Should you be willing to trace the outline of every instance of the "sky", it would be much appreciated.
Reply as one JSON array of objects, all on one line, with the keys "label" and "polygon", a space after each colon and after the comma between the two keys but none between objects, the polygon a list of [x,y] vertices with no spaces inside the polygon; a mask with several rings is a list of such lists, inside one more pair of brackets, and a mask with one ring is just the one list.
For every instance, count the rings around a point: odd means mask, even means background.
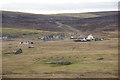
[{"label": "sky", "polygon": [[119,0],[0,0],[0,10],[11,11],[27,12],[28,13],[43,14],[50,14],[65,13],[76,13],[91,12],[106,11],[114,11],[118,10],[118,4]]}]

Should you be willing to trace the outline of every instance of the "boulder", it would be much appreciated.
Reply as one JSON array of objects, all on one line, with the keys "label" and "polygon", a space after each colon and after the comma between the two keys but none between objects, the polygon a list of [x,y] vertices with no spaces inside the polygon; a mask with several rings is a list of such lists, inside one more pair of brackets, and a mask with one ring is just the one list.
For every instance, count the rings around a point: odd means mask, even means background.
[{"label": "boulder", "polygon": [[34,46],[30,46],[27,48],[34,48]]},{"label": "boulder", "polygon": [[11,52],[5,53],[3,54],[21,54],[23,52],[21,48],[15,52]]},{"label": "boulder", "polygon": [[48,64],[54,64],[65,65],[69,65],[73,63],[70,62],[52,62]]},{"label": "boulder", "polygon": [[95,38],[95,41],[103,41],[105,39],[101,38]]},{"label": "boulder", "polygon": [[97,58],[97,60],[103,60],[105,58]]}]

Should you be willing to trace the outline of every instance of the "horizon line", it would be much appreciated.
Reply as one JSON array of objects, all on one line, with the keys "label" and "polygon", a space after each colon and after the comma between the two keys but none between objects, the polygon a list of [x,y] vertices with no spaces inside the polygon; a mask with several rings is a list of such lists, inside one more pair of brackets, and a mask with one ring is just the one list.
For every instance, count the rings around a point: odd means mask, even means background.
[{"label": "horizon line", "polygon": [[13,12],[23,13],[32,14],[39,14],[46,15],[59,14],[68,14],[72,13],[70,14],[74,13],[72,14],[77,13],[85,13],[98,12],[109,12],[112,11],[110,12],[114,11],[112,12],[116,11],[120,11],[118,10],[107,10],[95,11],[82,12],[66,12],[54,13],[36,13],[32,12],[20,11],[8,10],[0,10],[0,11]]}]

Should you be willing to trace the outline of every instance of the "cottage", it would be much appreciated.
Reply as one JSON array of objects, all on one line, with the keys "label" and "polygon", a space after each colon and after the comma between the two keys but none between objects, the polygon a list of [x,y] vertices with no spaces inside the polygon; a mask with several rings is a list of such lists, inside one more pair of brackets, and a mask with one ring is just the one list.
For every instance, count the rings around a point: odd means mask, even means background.
[{"label": "cottage", "polygon": [[59,36],[55,36],[55,39],[59,39]]},{"label": "cottage", "polygon": [[61,39],[65,39],[65,35],[60,35],[59,38]]},{"label": "cottage", "polygon": [[81,35],[77,38],[80,39],[84,39],[86,38],[82,35]]},{"label": "cottage", "polygon": [[72,37],[71,35],[70,39],[74,39],[73,35]]},{"label": "cottage", "polygon": [[87,40],[93,40],[94,38],[91,33],[89,36],[88,34]]},{"label": "cottage", "polygon": [[62,35],[57,36],[59,35],[54,36],[56,35],[43,36],[40,38],[40,37],[37,39],[46,40],[50,40],[61,39],[65,39],[65,35],[62,34]]}]

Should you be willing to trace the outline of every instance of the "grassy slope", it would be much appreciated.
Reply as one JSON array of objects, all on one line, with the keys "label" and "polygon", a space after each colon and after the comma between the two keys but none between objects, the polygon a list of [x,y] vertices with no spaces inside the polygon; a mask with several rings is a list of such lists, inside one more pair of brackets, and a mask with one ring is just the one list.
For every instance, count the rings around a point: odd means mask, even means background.
[{"label": "grassy slope", "polygon": [[86,18],[99,17],[101,16],[99,15],[87,13],[65,13],[63,14],[56,14],[56,16],[68,16],[73,17]]},{"label": "grassy slope", "polygon": [[[13,36],[9,38],[36,38],[47,35],[47,36],[50,35],[57,35],[64,34],[68,37],[70,37],[71,33],[66,32],[68,33],[59,32],[47,31],[38,30],[28,29],[11,28],[2,28],[2,36],[8,36],[8,38],[11,34]],[[109,31],[111,32],[107,31],[108,32],[103,31],[103,33],[98,33],[100,34],[96,33],[91,33],[94,34],[95,37],[107,38],[112,37],[110,38],[117,37],[117,33],[118,35],[117,31],[115,32],[113,32]],[[86,36],[90,34],[89,32],[86,32],[82,33],[84,36]],[[78,36],[80,35],[79,33]]]},{"label": "grassy slope", "polygon": [[100,32],[101,34],[101,31],[113,31],[117,30],[117,12],[111,12],[107,11],[109,12],[93,13],[79,13],[81,14],[77,13],[64,14],[52,15],[39,15],[33,14],[21,13],[7,12],[3,12],[2,17],[3,23],[3,27],[6,28],[18,28],[31,29],[35,29],[44,31],[48,31],[65,32],[79,32],[77,31],[84,32]]},{"label": "grassy slope", "polygon": [[95,12],[81,13],[64,13],[58,14],[54,14],[52,15],[59,16],[69,16],[73,17],[86,18],[99,17],[111,15],[117,14],[119,12],[115,11],[105,11],[101,12]]},{"label": "grassy slope", "polygon": [[10,28],[2,28],[2,34],[3,36],[7,36],[12,35],[13,37],[11,38],[19,38],[23,37],[21,38],[29,37],[34,38],[35,37],[39,37],[45,35],[43,36],[48,35],[54,35],[52,34],[57,35],[61,33],[57,32],[45,31],[38,30],[26,29]]}]

